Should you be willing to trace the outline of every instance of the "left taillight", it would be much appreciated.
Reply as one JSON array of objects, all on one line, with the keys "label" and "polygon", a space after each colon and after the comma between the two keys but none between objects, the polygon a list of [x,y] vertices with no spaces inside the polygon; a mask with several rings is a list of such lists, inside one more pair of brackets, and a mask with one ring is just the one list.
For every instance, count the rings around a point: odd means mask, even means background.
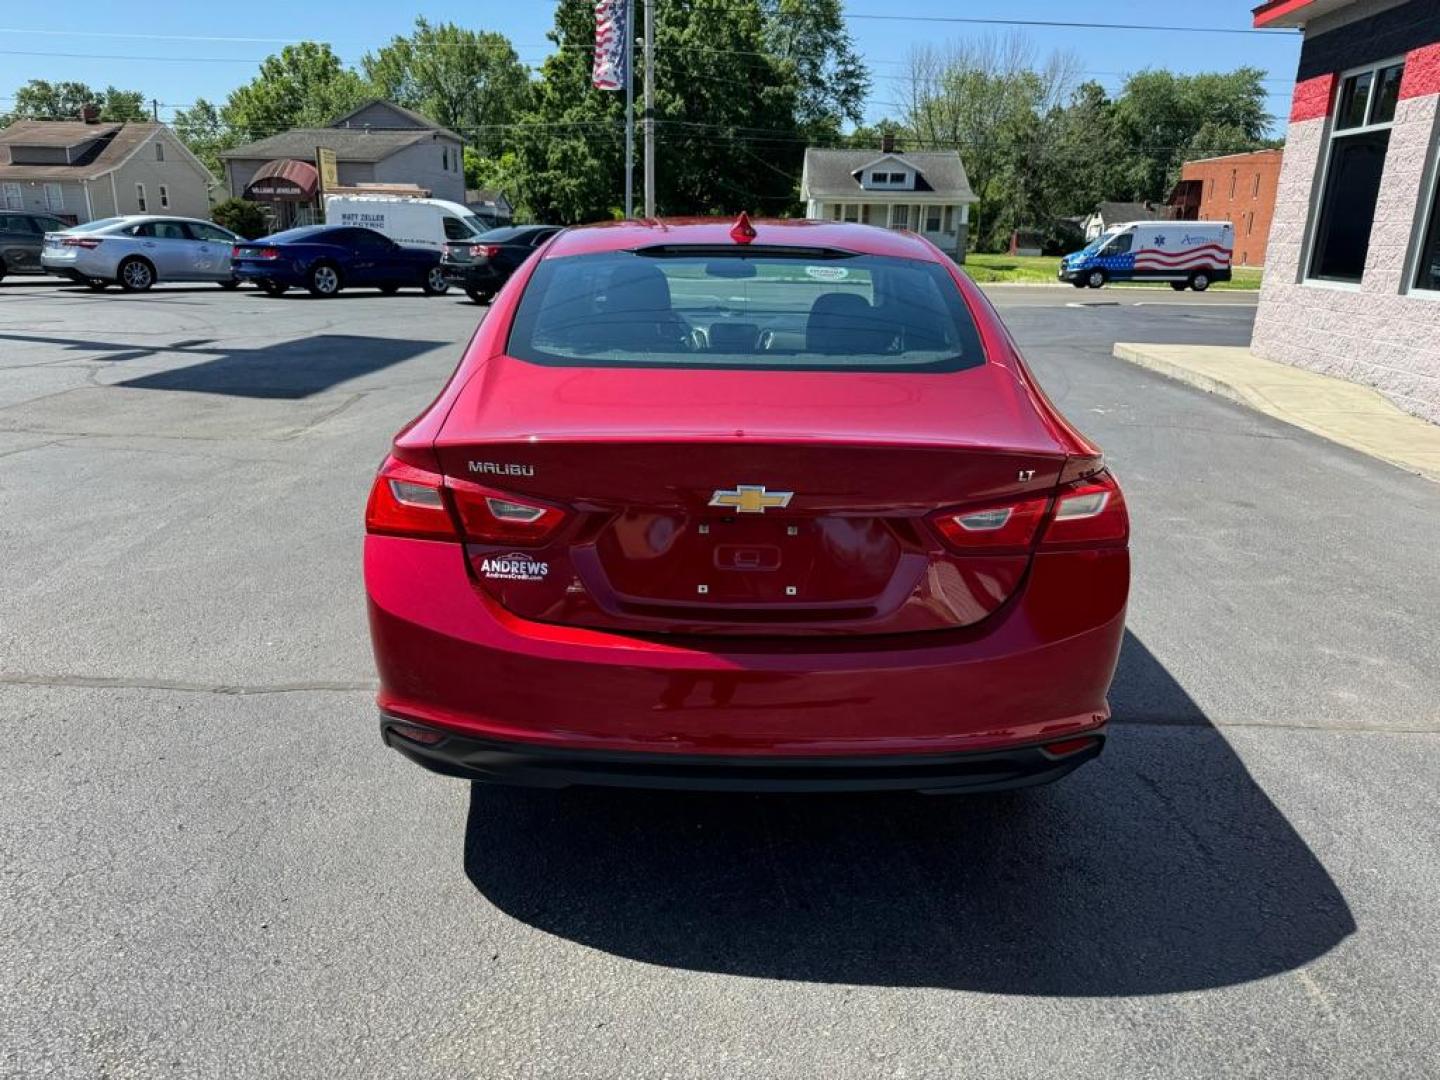
[{"label": "left taillight", "polygon": [[366,526],[369,533],[426,539],[464,541],[473,543],[533,546],[547,541],[559,530],[567,515],[563,508],[453,479],[387,457],[375,477],[366,511]]},{"label": "left taillight", "polygon": [[68,247],[76,247],[88,250],[92,250],[99,247],[103,241],[99,238],[83,237],[65,237],[62,241],[62,245]]},{"label": "left taillight", "polygon": [[443,475],[403,463],[388,456],[375,477],[366,509],[366,528],[368,533],[438,540],[460,540],[445,499]]}]

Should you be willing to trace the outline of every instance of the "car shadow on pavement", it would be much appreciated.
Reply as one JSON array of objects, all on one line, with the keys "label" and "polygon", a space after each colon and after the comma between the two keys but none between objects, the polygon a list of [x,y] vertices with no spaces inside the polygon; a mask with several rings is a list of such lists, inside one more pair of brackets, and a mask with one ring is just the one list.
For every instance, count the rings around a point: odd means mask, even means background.
[{"label": "car shadow on pavement", "polygon": [[112,363],[162,356],[206,356],[202,362],[138,376],[109,385],[139,389],[194,392],[268,399],[300,399],[324,392],[337,384],[377,372],[430,350],[447,346],[452,342],[339,334],[319,334],[253,348],[236,347],[216,338],[197,338],[168,343],[118,342],[44,335],[0,333],[0,344],[9,341],[60,346],[70,351],[100,355],[86,358]]},{"label": "car shadow on pavement", "polygon": [[571,789],[556,792],[473,785],[463,854],[465,872],[480,893],[509,915],[547,932],[627,958],[673,967],[767,978],[898,986],[930,986],[1022,995],[1089,996],[1160,994],[1230,985],[1295,969],[1327,952],[1357,928],[1347,904],[1324,868],[1193,701],[1139,641],[1128,633],[1114,688],[1115,726],[1103,757],[1052,786],[988,796],[745,796]]}]

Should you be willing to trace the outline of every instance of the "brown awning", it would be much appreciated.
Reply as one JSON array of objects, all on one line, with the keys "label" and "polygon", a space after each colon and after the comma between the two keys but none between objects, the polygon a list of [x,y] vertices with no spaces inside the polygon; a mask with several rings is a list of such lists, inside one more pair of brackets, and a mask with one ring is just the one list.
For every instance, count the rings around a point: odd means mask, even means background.
[{"label": "brown awning", "polygon": [[278,159],[266,163],[254,174],[245,189],[244,196],[254,201],[289,201],[308,202],[315,200],[319,187],[319,177],[317,169],[310,163],[293,159]]}]

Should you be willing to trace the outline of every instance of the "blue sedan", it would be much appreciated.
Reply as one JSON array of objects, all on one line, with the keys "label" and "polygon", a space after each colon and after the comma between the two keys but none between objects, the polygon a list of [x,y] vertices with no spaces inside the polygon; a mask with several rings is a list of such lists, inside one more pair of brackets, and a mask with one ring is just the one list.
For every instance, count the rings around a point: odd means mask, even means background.
[{"label": "blue sedan", "polygon": [[388,294],[408,285],[422,288],[428,296],[446,293],[448,286],[440,266],[440,252],[432,249],[402,246],[377,231],[361,227],[311,226],[288,230],[234,246],[232,264],[236,279],[253,282],[269,295],[278,296],[291,287],[303,287],[316,297],[331,297],[347,287],[375,287]]}]

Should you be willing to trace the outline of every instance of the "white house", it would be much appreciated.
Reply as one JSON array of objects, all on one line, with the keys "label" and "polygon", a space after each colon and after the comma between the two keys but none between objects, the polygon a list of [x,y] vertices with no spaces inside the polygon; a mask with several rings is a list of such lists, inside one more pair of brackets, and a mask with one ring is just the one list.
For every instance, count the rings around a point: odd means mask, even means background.
[{"label": "white house", "polygon": [[166,125],[151,122],[105,123],[71,121],[18,120],[0,131],[0,209],[47,212],[76,223],[124,214],[165,213],[194,217],[208,217],[211,202],[209,192],[215,178]]},{"label": "white house", "polygon": [[898,152],[887,146],[881,150],[806,149],[801,182],[801,195],[808,218],[855,222],[920,233],[958,261],[964,260],[970,205],[979,200],[971,189],[958,152]]}]

